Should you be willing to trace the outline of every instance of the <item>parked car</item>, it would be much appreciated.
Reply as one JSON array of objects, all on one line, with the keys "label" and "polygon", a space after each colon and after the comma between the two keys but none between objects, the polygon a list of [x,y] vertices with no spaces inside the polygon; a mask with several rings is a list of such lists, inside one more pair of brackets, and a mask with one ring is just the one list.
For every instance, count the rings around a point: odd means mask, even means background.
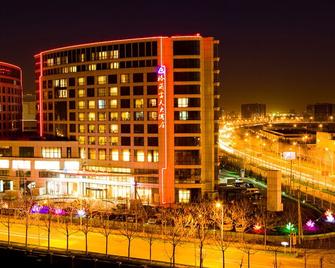
[{"label": "parked car", "polygon": [[223,220],[222,225],[222,229],[225,231],[229,231],[233,230],[233,221],[229,218],[227,218]]},{"label": "parked car", "polygon": [[246,226],[244,224],[240,223],[236,223],[235,226],[235,231],[238,232],[244,232],[246,228]]},{"label": "parked car", "polygon": [[147,222],[147,224],[157,224],[157,219],[155,218],[149,218]]}]

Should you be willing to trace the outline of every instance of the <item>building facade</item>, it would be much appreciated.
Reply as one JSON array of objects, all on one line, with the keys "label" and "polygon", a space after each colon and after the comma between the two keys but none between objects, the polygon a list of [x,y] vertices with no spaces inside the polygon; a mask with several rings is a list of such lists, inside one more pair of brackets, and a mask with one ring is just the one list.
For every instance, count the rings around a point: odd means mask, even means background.
[{"label": "building facade", "polygon": [[251,119],[255,117],[265,117],[266,115],[266,105],[264,104],[253,103],[251,104],[242,104],[241,107],[241,117],[244,119]]},{"label": "building facade", "polygon": [[22,72],[20,67],[4,62],[0,62],[0,135],[9,135],[15,132],[21,131],[22,115],[22,96],[23,92],[22,83]]},{"label": "building facade", "polygon": [[311,104],[306,106],[306,111],[309,117],[311,115],[314,120],[315,121],[328,121],[330,122],[334,121],[335,113],[335,104],[329,103],[318,103],[314,104]]},{"label": "building facade", "polygon": [[80,157],[84,160],[83,170],[128,174],[134,178],[134,184],[142,189],[138,194],[140,198],[145,198],[152,203],[164,204],[194,201],[213,191],[214,187],[214,180],[217,176],[217,145],[219,112],[218,77],[218,42],[213,37],[189,36],[155,37],[130,39],[83,44],[44,51],[35,55],[36,69],[36,87],[38,122],[37,127],[41,136],[50,135],[65,137],[78,141]]}]

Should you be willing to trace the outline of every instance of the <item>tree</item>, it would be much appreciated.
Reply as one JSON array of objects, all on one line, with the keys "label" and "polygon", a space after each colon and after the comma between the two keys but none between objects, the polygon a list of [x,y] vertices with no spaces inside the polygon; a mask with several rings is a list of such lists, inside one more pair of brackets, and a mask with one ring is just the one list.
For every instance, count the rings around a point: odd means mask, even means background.
[{"label": "tree", "polygon": [[149,257],[150,263],[152,260],[152,248],[153,242],[157,239],[157,235],[158,229],[155,225],[151,224],[146,224],[144,227],[143,232],[144,230],[143,236],[142,238],[146,241],[148,242],[149,246]]},{"label": "tree", "polygon": [[14,222],[15,213],[15,209],[11,207],[8,203],[3,203],[2,205],[0,218],[1,224],[3,224],[7,229],[7,245],[10,246],[10,240],[11,226]]},{"label": "tree", "polygon": [[133,223],[126,220],[126,221],[121,223],[121,227],[119,230],[120,234],[126,237],[128,242],[128,260],[130,257],[131,246],[131,242],[135,237],[135,236],[137,229],[136,224]]},{"label": "tree", "polygon": [[77,210],[77,214],[79,218],[80,222],[80,226],[79,227],[81,232],[83,232],[85,236],[85,254],[88,255],[88,233],[92,231],[92,219],[90,211],[90,207],[88,203],[86,203],[81,209]]},{"label": "tree", "polygon": [[102,213],[101,212],[100,218],[99,231],[105,238],[105,253],[107,257],[108,255],[108,245],[109,237],[112,233],[113,229],[112,230],[113,224],[112,226],[113,222],[109,220],[111,215],[106,211]]},{"label": "tree", "polygon": [[66,238],[66,252],[68,252],[69,248],[69,237],[73,234],[79,231],[73,228],[73,223],[72,218],[73,220],[73,214],[74,214],[76,210],[72,207],[71,209],[65,212],[65,215],[59,216],[59,220],[57,225],[60,230],[65,234]]}]

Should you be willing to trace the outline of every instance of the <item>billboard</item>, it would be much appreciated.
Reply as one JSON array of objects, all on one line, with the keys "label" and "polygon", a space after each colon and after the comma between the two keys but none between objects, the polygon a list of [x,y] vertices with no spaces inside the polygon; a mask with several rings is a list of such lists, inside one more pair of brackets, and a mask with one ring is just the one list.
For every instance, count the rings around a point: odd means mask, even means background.
[{"label": "billboard", "polygon": [[291,151],[287,152],[282,152],[282,158],[285,160],[292,160],[296,159],[296,152],[292,152]]}]

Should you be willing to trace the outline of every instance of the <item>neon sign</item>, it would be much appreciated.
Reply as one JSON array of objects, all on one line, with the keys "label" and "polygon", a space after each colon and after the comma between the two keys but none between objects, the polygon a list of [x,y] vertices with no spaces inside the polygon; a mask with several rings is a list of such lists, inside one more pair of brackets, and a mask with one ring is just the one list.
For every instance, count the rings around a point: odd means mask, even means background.
[{"label": "neon sign", "polygon": [[159,128],[165,128],[166,120],[166,109],[165,105],[166,85],[166,69],[165,65],[161,65],[158,69],[158,79],[157,77],[158,85],[158,124]]}]

